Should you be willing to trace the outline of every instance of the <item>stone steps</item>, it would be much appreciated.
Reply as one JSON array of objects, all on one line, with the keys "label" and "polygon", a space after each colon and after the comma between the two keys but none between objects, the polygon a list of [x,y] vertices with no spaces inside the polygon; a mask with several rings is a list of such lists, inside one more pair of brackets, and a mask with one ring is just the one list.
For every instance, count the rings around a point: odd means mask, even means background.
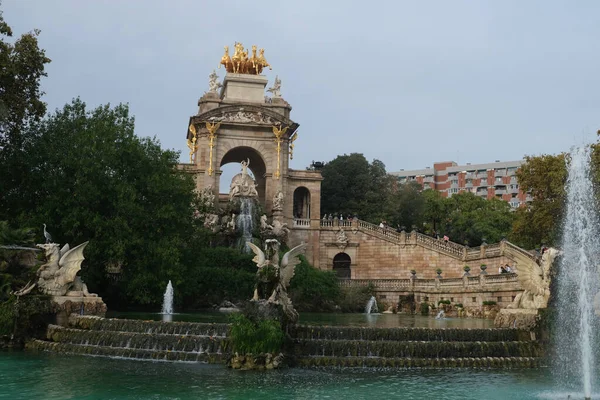
[{"label": "stone steps", "polygon": [[527,331],[509,328],[495,329],[497,328],[481,329],[437,328],[414,328],[410,327],[392,328],[347,327],[314,326],[304,325],[299,325],[292,328],[290,332],[291,336],[300,339],[352,340],[365,340],[378,341],[382,340],[403,341],[448,341],[459,342],[463,341],[470,342],[477,341],[486,342],[509,341],[531,341],[531,334]]},{"label": "stone steps", "polygon": [[535,357],[488,357],[438,358],[423,358],[371,357],[330,357],[316,356],[314,357],[298,357],[295,361],[295,365],[301,367],[337,367],[350,368],[354,367],[363,368],[469,368],[535,368],[544,366],[543,359]]},{"label": "stone steps", "polygon": [[[532,339],[528,331],[513,329],[440,329],[418,328],[377,328],[310,326],[291,326],[289,332],[292,339],[286,351],[294,365],[307,366],[418,368],[489,368],[535,367],[543,363],[541,344]],[[69,318],[70,327],[50,325],[47,331],[47,340],[33,340],[26,345],[29,349],[62,353],[147,360],[223,363],[229,359],[230,352],[227,336],[229,326],[225,324],[214,324],[108,319],[74,315]]]},{"label": "stone steps", "polygon": [[69,343],[54,342],[39,340],[34,340],[26,343],[26,348],[30,350],[46,351],[56,353],[75,355],[110,357],[145,360],[166,361],[201,362],[206,363],[225,363],[227,356],[223,353],[200,353],[177,351],[162,351],[121,347],[115,347],[84,345]]},{"label": "stone steps", "polygon": [[110,319],[93,316],[87,316],[71,315],[69,319],[69,326],[79,329],[101,331],[135,332],[139,333],[158,334],[186,335],[209,336],[223,337],[227,336],[229,325],[225,323],[204,323],[182,322],[171,322],[136,320],[120,319]]},{"label": "stone steps", "polygon": [[228,345],[224,336],[175,335],[171,334],[162,334],[129,332],[86,330],[60,327],[56,325],[49,325],[47,332],[47,339],[53,342],[87,346],[122,348],[147,350],[150,351],[174,351],[198,353],[221,353]]},{"label": "stone steps", "polygon": [[491,342],[452,342],[430,341],[392,341],[340,340],[299,340],[294,345],[295,355],[300,356],[357,357],[418,358],[456,358],[473,357],[477,358],[488,357],[540,357],[542,353],[540,345],[536,342],[526,341]]}]

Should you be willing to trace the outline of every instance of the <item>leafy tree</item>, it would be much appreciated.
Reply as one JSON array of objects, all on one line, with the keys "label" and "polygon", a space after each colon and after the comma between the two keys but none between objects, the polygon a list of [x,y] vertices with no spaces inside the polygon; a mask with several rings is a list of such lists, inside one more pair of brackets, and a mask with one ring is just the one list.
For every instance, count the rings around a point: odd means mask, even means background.
[{"label": "leafy tree", "polygon": [[400,185],[391,196],[390,206],[390,218],[385,219],[394,227],[399,226],[408,231],[415,229],[422,229],[425,215],[425,211],[426,199],[424,193],[422,193],[422,186],[416,182],[411,182]]},{"label": "leafy tree", "polygon": [[465,192],[453,196],[445,200],[445,211],[447,216],[441,225],[442,233],[448,235],[452,241],[473,246],[480,245],[484,239],[489,243],[495,243],[506,237],[510,231],[512,226],[513,216],[508,203],[499,199],[486,200],[469,192]]},{"label": "leafy tree", "polygon": [[388,206],[389,197],[393,184],[393,178],[386,173],[385,166],[381,161],[375,160],[370,164],[362,154],[354,153],[348,155],[341,155],[325,165],[322,170],[323,180],[321,190],[321,208],[323,213],[337,214],[337,213],[358,215],[362,219],[373,222],[377,222],[387,216],[386,210]]},{"label": "leafy tree", "polygon": [[7,40],[13,36],[12,29],[4,20],[0,10],[0,149],[6,148],[9,144],[13,147],[20,147],[22,140],[22,129],[28,122],[41,119],[46,111],[46,105],[40,98],[44,94],[40,89],[40,78],[46,75],[44,68],[51,60],[45,56],[45,51],[39,48],[38,43],[39,30],[23,34],[13,43]]},{"label": "leafy tree", "polygon": [[533,248],[538,247],[542,244],[551,245],[556,245],[559,239],[559,227],[562,219],[565,200],[565,192],[564,187],[567,179],[566,156],[564,153],[557,155],[528,156],[525,163],[516,173],[521,190],[531,193],[533,200],[531,204],[517,210],[515,220],[510,239],[520,246],[527,248]]},{"label": "leafy tree", "polygon": [[423,220],[429,225],[431,232],[438,232],[441,223],[446,216],[445,207],[445,198],[436,190],[423,190],[422,195],[424,201],[423,210]]},{"label": "leafy tree", "polygon": [[334,272],[321,270],[310,265],[310,264],[304,256],[299,256],[301,262],[295,268],[295,273],[290,283],[290,295],[297,310],[314,312],[317,311],[331,311],[334,303],[338,300],[340,290],[337,278]]},{"label": "leafy tree", "polygon": [[[124,302],[143,305],[155,305],[160,303],[164,287],[169,279],[176,285],[184,280],[185,270],[182,262],[183,252],[194,232],[192,220],[194,195],[192,178],[175,168],[178,161],[178,153],[162,150],[155,139],[139,138],[134,135],[134,122],[126,105],[103,106],[87,111],[85,103],[77,99],[43,120],[26,127],[22,147],[0,161],[0,192],[4,194],[0,199],[0,218],[13,222],[17,226],[41,226],[45,222],[57,242],[76,244],[89,240],[83,274],[91,290],[101,292],[113,308]],[[116,282],[106,277],[105,266],[110,263],[123,263],[123,273]]]}]

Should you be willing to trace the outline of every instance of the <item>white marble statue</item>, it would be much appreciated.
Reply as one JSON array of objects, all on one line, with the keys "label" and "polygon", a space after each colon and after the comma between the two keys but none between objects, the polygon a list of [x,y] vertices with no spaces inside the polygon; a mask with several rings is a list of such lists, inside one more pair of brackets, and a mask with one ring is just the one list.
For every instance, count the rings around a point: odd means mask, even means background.
[{"label": "white marble statue", "polygon": [[231,218],[228,222],[227,224],[227,228],[233,231],[235,231],[236,227],[235,223],[236,219],[236,215],[237,214],[233,213]]},{"label": "white marble statue", "polygon": [[275,98],[281,98],[281,92],[280,94],[281,86],[281,80],[276,76],[273,86],[273,87],[267,89],[268,92],[272,93],[274,99]]},{"label": "white marble statue", "polygon": [[281,211],[283,210],[284,200],[284,196],[282,191],[278,189],[278,191],[273,198],[273,210],[276,211]]},{"label": "white marble statue", "polygon": [[267,219],[267,217],[264,213],[260,218],[260,223],[261,231],[268,231],[273,229],[273,226],[269,225]]},{"label": "white marble statue", "polygon": [[89,293],[86,285],[77,274],[81,268],[81,264],[84,260],[83,251],[89,242],[86,242],[71,249],[67,243],[61,250],[58,244],[54,243],[39,244],[36,246],[44,250],[47,262],[38,269],[37,274],[39,278],[37,284],[41,292],[45,294],[56,296],[95,297],[98,295]]},{"label": "white marble statue", "polygon": [[340,228],[336,235],[336,243],[337,245],[342,251],[347,247],[349,240],[345,232],[341,226]]},{"label": "white marble statue", "polygon": [[230,188],[229,196],[231,201],[235,197],[259,197],[256,189],[256,185],[253,178],[248,174],[248,167],[250,163],[250,159],[248,159],[241,162],[242,172],[234,176],[231,183]]},{"label": "white marble statue", "polygon": [[286,238],[290,231],[288,227],[287,228],[287,223],[283,223],[277,219],[273,219],[271,234],[275,236],[283,241],[285,241]]},{"label": "white marble statue", "polygon": [[[253,260],[257,265],[257,281],[259,282],[255,288],[253,300],[257,301],[268,296],[268,303],[281,305],[284,313],[291,322],[296,322],[298,319],[298,313],[294,308],[292,302],[287,293],[288,288],[291,280],[294,275],[295,266],[300,263],[298,256],[304,252],[306,248],[306,244],[302,243],[284,254],[279,263],[279,241],[275,239],[267,239],[265,242],[265,251],[263,252],[260,248],[251,242],[247,242],[248,246],[251,248],[255,255]],[[274,271],[267,271],[270,269]]]},{"label": "white marble statue", "polygon": [[216,70],[212,70],[214,71],[209,75],[209,93],[217,93],[219,88],[223,86],[219,81],[218,83],[218,78],[219,78],[216,72]]},{"label": "white marble statue", "polygon": [[516,296],[514,300],[507,308],[512,309],[535,309],[546,308],[550,295],[551,276],[550,272],[555,258],[563,252],[553,248],[549,248],[544,253],[540,265],[525,256],[518,256],[517,273],[519,282],[524,289],[524,291]]}]

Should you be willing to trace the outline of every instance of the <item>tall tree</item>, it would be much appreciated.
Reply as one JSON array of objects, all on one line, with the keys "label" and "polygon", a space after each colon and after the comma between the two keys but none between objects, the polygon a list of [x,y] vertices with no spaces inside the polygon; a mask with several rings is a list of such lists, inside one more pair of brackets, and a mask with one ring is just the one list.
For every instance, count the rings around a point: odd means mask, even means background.
[{"label": "tall tree", "polygon": [[2,11],[0,11],[0,151],[8,146],[17,147],[21,145],[22,139],[21,131],[28,122],[34,120],[39,120],[46,113],[46,104],[40,99],[43,94],[40,88],[40,78],[46,76],[45,67],[51,60],[45,56],[45,51],[39,48],[38,43],[39,29],[22,35],[13,43],[8,39],[13,37],[12,29],[3,19]]},{"label": "tall tree", "polygon": [[[75,100],[51,116],[26,128],[23,147],[0,162],[0,188],[0,218],[15,222],[20,226],[40,226],[45,222],[57,242],[76,244],[91,240],[86,250],[87,266],[83,273],[91,289],[101,291],[115,307],[118,300],[141,304],[156,304],[160,302],[163,287],[170,278],[175,285],[183,281],[185,273],[181,260],[187,241],[193,234],[192,218],[193,184],[191,178],[175,168],[178,161],[178,152],[162,150],[155,139],[145,138],[141,139],[134,135],[134,121],[125,105],[113,107],[103,106],[89,111],[81,100]],[[123,263],[123,274],[118,282],[107,279],[105,267],[112,263]]]},{"label": "tall tree", "polygon": [[486,200],[469,192],[465,192],[453,196],[445,200],[445,207],[446,217],[443,221],[440,228],[442,233],[449,236],[452,241],[471,246],[479,246],[484,240],[488,243],[495,243],[508,236],[512,226],[513,215],[507,202],[497,199]]},{"label": "tall tree", "polygon": [[518,209],[516,213],[516,218],[510,238],[514,242],[525,248],[535,248],[543,244],[550,245],[557,245],[559,240],[559,227],[562,219],[565,199],[565,192],[564,188],[567,176],[566,163],[566,154],[556,155],[527,156],[525,162],[516,174],[521,190],[528,192],[532,195],[533,199],[532,203],[526,207]]},{"label": "tall tree", "polygon": [[354,153],[339,156],[324,166],[322,173],[324,179],[321,188],[321,208],[323,213],[337,213],[358,215],[362,219],[374,222],[386,217],[389,198],[392,188],[393,178],[386,173],[385,166],[381,161],[375,159],[371,165],[362,154]]},{"label": "tall tree", "polygon": [[390,204],[390,218],[386,219],[391,226],[395,227],[399,227],[406,231],[410,231],[414,229],[419,230],[423,230],[423,225],[425,213],[425,197],[422,191],[422,185],[416,182],[410,182],[400,185],[394,191],[391,197]]}]

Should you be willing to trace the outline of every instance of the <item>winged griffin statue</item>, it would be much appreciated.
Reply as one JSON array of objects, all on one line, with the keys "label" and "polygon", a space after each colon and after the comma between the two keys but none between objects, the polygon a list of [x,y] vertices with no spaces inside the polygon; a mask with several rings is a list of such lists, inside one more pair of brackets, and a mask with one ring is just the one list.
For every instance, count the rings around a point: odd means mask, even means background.
[{"label": "winged griffin statue", "polygon": [[36,246],[44,250],[47,262],[38,269],[37,274],[39,277],[37,284],[40,290],[46,294],[56,296],[96,297],[96,294],[90,294],[85,284],[77,274],[80,270],[82,261],[84,260],[83,251],[89,242],[86,242],[71,249],[68,244],[59,249],[59,245],[54,243],[39,244]]},{"label": "winged griffin statue", "polygon": [[529,258],[524,255],[518,253],[514,254],[517,264],[518,279],[524,291],[516,296],[513,302],[506,308],[521,309],[532,309],[547,308],[550,292],[551,276],[550,271],[556,257],[563,253],[555,248],[549,248],[543,254],[540,264]]},{"label": "winged griffin statue", "polygon": [[267,239],[265,242],[265,251],[263,252],[260,248],[251,242],[247,242],[249,246],[255,254],[253,261],[257,264],[258,269],[257,274],[257,283],[254,293],[253,301],[257,301],[270,295],[267,300],[268,303],[281,305],[284,313],[292,323],[298,321],[298,313],[294,308],[291,300],[288,295],[287,290],[294,275],[296,265],[300,263],[298,256],[304,252],[307,245],[303,243],[293,248],[282,256],[281,263],[279,261],[279,241],[275,239]]}]

